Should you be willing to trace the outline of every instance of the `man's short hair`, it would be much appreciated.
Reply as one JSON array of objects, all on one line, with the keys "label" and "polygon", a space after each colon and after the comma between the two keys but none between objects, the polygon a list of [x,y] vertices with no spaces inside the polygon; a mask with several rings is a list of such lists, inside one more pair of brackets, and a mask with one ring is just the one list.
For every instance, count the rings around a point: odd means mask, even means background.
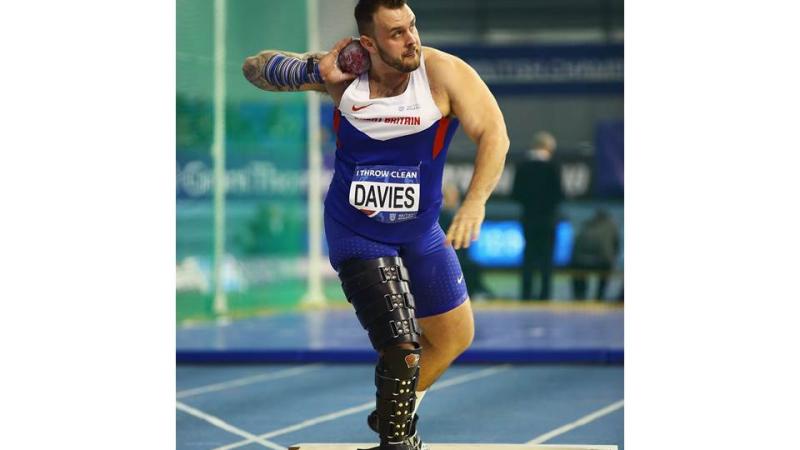
[{"label": "man's short hair", "polygon": [[360,34],[372,35],[374,30],[373,27],[373,16],[380,7],[384,7],[390,9],[397,9],[405,6],[406,2],[405,0],[359,0],[358,4],[356,5],[354,13],[358,28]]}]

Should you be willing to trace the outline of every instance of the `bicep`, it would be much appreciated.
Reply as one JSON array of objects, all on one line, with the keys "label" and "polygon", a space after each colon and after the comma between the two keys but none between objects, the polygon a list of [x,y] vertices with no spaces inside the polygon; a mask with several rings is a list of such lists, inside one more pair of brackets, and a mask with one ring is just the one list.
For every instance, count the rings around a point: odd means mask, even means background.
[{"label": "bicep", "polygon": [[477,143],[487,132],[494,133],[507,137],[507,133],[503,115],[495,98],[487,86],[474,69],[458,58],[454,58],[452,64],[453,76],[448,87],[448,94],[451,100],[452,111],[458,118],[467,136]]}]

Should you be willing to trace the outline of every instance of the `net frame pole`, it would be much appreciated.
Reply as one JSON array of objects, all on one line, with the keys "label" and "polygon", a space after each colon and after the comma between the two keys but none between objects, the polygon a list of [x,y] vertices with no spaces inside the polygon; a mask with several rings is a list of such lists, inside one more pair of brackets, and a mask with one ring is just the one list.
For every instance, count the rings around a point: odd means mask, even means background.
[{"label": "net frame pole", "polygon": [[[320,93],[309,90],[306,94],[308,132],[307,140],[308,144],[308,240],[309,238],[307,289],[301,303],[308,305],[324,305],[326,301],[323,287],[322,222],[322,188],[321,184],[322,174],[322,160],[320,118]],[[306,0],[307,36],[308,51],[314,52],[319,51],[319,24],[318,20],[319,10],[318,0]]]},{"label": "net frame pole", "polygon": [[226,189],[225,170],[225,152],[226,128],[225,123],[226,82],[225,65],[226,51],[225,47],[226,23],[226,0],[214,0],[214,125],[212,151],[214,185],[214,263],[213,276],[214,294],[213,311],[219,317],[224,317],[228,312],[228,303],[224,287],[223,270],[225,251],[225,193]]}]

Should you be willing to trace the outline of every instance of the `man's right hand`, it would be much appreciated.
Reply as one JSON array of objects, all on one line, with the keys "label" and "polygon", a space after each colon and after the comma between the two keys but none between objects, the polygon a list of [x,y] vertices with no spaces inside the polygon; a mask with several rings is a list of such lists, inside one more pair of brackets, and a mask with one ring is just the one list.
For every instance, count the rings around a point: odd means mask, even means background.
[{"label": "man's right hand", "polygon": [[344,72],[341,71],[337,64],[339,52],[352,41],[352,37],[346,37],[337,42],[329,52],[319,60],[319,67],[320,73],[326,85],[329,84],[337,84],[355,79],[356,75]]}]

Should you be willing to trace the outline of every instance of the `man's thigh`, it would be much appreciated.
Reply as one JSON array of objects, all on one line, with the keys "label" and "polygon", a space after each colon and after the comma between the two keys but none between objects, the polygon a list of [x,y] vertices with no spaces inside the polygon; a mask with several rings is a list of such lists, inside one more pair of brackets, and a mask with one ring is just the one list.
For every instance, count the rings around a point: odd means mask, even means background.
[{"label": "man's thigh", "polygon": [[450,346],[463,347],[470,344],[474,333],[474,319],[473,312],[471,308],[471,302],[467,299],[457,307],[441,314],[420,318],[417,319],[423,331],[423,338],[435,347]]},{"label": "man's thigh", "polygon": [[359,235],[332,219],[326,216],[325,219],[325,228],[328,247],[329,259],[332,267],[338,272],[343,262],[353,259],[364,260],[369,260],[387,256],[397,256],[398,252],[395,246],[388,244],[374,241]]},{"label": "man's thigh", "polygon": [[411,291],[415,299],[417,319],[443,314],[456,308],[468,299],[466,284],[459,261],[453,248],[445,245],[445,236],[437,224],[434,230],[427,234],[420,237],[415,243],[400,248],[400,254],[409,273]]}]

